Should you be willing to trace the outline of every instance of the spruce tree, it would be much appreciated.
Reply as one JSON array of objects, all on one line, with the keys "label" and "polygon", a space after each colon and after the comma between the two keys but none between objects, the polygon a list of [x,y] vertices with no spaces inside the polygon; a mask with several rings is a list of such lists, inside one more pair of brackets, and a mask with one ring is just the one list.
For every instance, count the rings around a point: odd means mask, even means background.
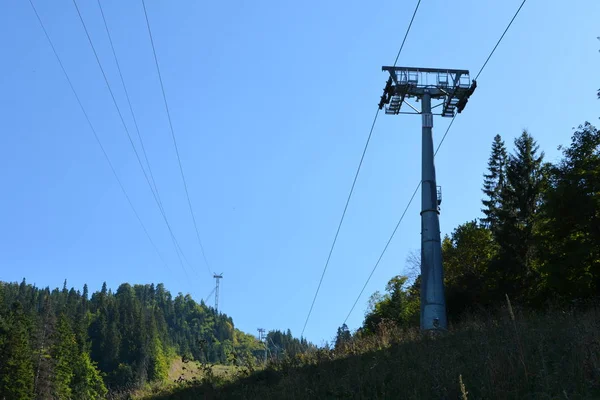
[{"label": "spruce tree", "polygon": [[8,317],[0,327],[0,337],[5,337],[0,343],[0,398],[5,399],[20,399],[24,400],[33,399],[34,369],[31,350],[29,332],[29,325],[27,317],[24,313],[20,301],[13,304],[12,309]]},{"label": "spruce tree", "polygon": [[77,355],[73,368],[74,372],[73,378],[72,391],[74,399],[89,400],[97,400],[104,399],[108,391],[102,379],[101,374],[96,365],[91,359],[89,353],[85,352],[82,352]]},{"label": "spruce tree", "polygon": [[335,340],[334,349],[340,351],[338,350],[343,350],[347,343],[349,343],[351,339],[351,334],[346,324],[345,323],[340,327],[338,328]]},{"label": "spruce tree", "polygon": [[52,303],[50,300],[50,291],[47,289],[43,291],[44,304],[40,311],[42,314],[39,325],[37,328],[37,341],[35,355],[35,371],[34,388],[35,398],[39,400],[54,399],[54,388],[55,360],[51,357],[51,352],[53,345],[53,339],[55,336],[56,320]]},{"label": "spruce tree", "polygon": [[486,217],[481,221],[493,231],[497,226],[501,204],[501,195],[506,178],[507,153],[504,141],[498,133],[494,138],[491,154],[488,163],[488,173],[484,174],[484,178],[483,191],[486,197],[482,202],[484,206],[482,210]]},{"label": "spruce tree", "polygon": [[88,300],[88,285],[86,284],[84,284],[82,297],[82,301],[87,302]]},{"label": "spruce tree", "polygon": [[506,182],[500,194],[500,205],[495,233],[495,237],[499,247],[500,260],[496,267],[500,269],[500,277],[499,288],[501,292],[516,295],[522,294],[525,289],[532,287],[534,276],[534,263],[536,252],[536,246],[534,234],[539,217],[539,210],[541,203],[543,189],[546,181],[545,168],[543,161],[544,153],[539,151],[539,147],[534,138],[525,130],[515,141],[515,152],[509,156],[506,172]]},{"label": "spruce tree", "polygon": [[68,399],[72,398],[72,386],[74,374],[73,368],[77,359],[77,346],[76,339],[68,320],[66,314],[61,314],[58,321],[54,340],[55,343],[51,352],[52,357],[55,361],[54,388],[54,394],[56,399]]}]

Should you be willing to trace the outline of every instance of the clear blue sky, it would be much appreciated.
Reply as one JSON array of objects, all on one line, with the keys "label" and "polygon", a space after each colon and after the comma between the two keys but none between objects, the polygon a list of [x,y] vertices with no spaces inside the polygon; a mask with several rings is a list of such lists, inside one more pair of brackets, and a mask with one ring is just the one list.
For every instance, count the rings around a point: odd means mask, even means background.
[{"label": "clear blue sky", "polygon": [[[147,5],[190,194],[212,271],[224,272],[220,305],[240,329],[254,334],[257,327],[287,329],[299,336],[317,284],[386,78],[380,66],[392,64],[416,1],[253,1],[213,2],[148,0]],[[215,286],[200,256],[170,135],[140,1],[102,1],[156,180],[169,218],[186,255],[195,267],[189,280],[182,271],[165,226],[130,147],[71,1],[34,1],[100,137],[145,224],[173,273],[161,263],[130,209],[92,135],[27,1],[2,0],[0,4],[0,183],[0,279],[56,287],[67,277],[69,285],[97,290],[104,280],[114,289],[121,283],[163,282],[173,292],[190,292],[199,301]],[[558,1],[529,0],[480,78],[477,91],[455,123],[436,160],[438,182],[443,188],[441,234],[449,233],[457,225],[480,215],[481,184],[493,136],[500,132],[509,144],[525,127],[535,136],[551,161],[558,158],[557,145],[568,144],[572,127],[600,116],[595,91],[600,85],[599,4],[598,0]],[[331,339],[349,310],[420,178],[420,117],[381,115],[323,286],[305,335],[316,343]],[[521,1],[423,0],[398,65],[470,69],[475,74]],[[404,271],[406,255],[420,246],[419,201],[415,201],[348,324],[352,330],[361,324],[369,294],[384,287],[389,278]],[[96,1],[78,1],[131,132],[133,128]],[[450,120],[436,118],[433,137],[437,143]]]}]

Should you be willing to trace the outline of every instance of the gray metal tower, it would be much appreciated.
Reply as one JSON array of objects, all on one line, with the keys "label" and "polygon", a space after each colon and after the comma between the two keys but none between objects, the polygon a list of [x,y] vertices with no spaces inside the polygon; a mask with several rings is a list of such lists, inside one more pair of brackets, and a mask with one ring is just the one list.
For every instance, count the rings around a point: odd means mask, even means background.
[{"label": "gray metal tower", "polygon": [[265,366],[266,364],[268,359],[267,354],[268,345],[267,341],[267,337],[265,334],[265,329],[263,328],[257,328],[257,330],[259,333],[259,341],[264,343],[265,349],[264,358]]},{"label": "gray metal tower", "polygon": [[215,294],[215,311],[218,312],[219,293],[220,279],[224,278],[223,277],[221,272],[221,274],[216,274],[216,273],[212,276],[216,279]]},{"label": "gray metal tower", "polygon": [[[379,106],[380,110],[385,107],[385,113],[393,115],[402,114],[422,114],[422,178],[421,182],[422,194],[421,229],[421,313],[420,324],[422,330],[447,330],[446,306],[444,290],[439,221],[439,206],[441,202],[441,191],[436,184],[432,130],[433,126],[433,115],[440,115],[444,117],[454,117],[456,112],[460,113],[464,108],[470,96],[476,88],[476,81],[471,83],[468,70],[395,67],[383,66],[381,70],[389,72],[390,76],[387,82]],[[421,101],[421,111],[408,102],[411,97]],[[402,104],[408,105],[413,111],[400,112]],[[431,110],[441,106],[441,113],[433,114]],[[432,100],[440,102],[432,107]]]}]

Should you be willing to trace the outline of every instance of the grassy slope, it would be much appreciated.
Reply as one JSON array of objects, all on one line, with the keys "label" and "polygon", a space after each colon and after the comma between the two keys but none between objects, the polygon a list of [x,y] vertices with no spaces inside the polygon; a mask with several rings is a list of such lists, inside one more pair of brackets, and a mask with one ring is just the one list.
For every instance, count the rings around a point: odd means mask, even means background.
[{"label": "grassy slope", "polygon": [[591,311],[578,314],[554,312],[543,315],[518,316],[515,322],[507,315],[498,319],[486,318],[464,323],[449,333],[436,337],[424,336],[414,331],[400,331],[393,328],[384,328],[377,337],[365,338],[349,345],[344,354],[322,351],[303,360],[301,366],[280,365],[244,378],[218,386],[207,384],[181,388],[151,399],[428,399],[453,399],[464,398],[460,388],[459,375],[463,380],[468,399],[600,399],[600,311]]},{"label": "grassy slope", "polygon": [[197,363],[191,362],[185,363],[179,358],[174,359],[169,370],[168,377],[168,382],[173,382],[181,378],[187,381],[200,378],[202,374],[200,367]]},{"label": "grassy slope", "polygon": [[[162,398],[163,396],[167,396],[172,393],[194,384],[196,382],[201,382],[205,374],[199,363],[190,361],[191,362],[184,363],[179,356],[172,360],[167,379],[165,382],[151,384],[151,385],[134,393],[133,398],[141,400],[146,399]],[[233,367],[222,365],[213,365],[211,367],[213,375],[221,382],[227,382],[233,379],[237,369]]]}]

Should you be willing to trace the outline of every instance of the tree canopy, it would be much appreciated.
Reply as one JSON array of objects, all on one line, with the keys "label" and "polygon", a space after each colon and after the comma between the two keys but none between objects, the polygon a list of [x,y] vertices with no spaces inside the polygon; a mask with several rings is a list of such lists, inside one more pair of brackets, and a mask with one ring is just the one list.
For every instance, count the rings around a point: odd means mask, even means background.
[{"label": "tree canopy", "polygon": [[164,380],[172,358],[177,356],[209,363],[230,363],[232,353],[250,354],[261,346],[255,337],[235,329],[232,319],[201,302],[197,304],[189,295],[179,294],[175,297],[161,284],[138,285],[122,284],[113,294],[104,283],[101,290],[89,295],[88,286],[84,285],[83,292],[67,287],[66,280],[62,289],[37,288],[23,280],[20,284],[0,282],[0,398],[13,399],[103,399],[108,391],[137,388],[147,382]]}]

